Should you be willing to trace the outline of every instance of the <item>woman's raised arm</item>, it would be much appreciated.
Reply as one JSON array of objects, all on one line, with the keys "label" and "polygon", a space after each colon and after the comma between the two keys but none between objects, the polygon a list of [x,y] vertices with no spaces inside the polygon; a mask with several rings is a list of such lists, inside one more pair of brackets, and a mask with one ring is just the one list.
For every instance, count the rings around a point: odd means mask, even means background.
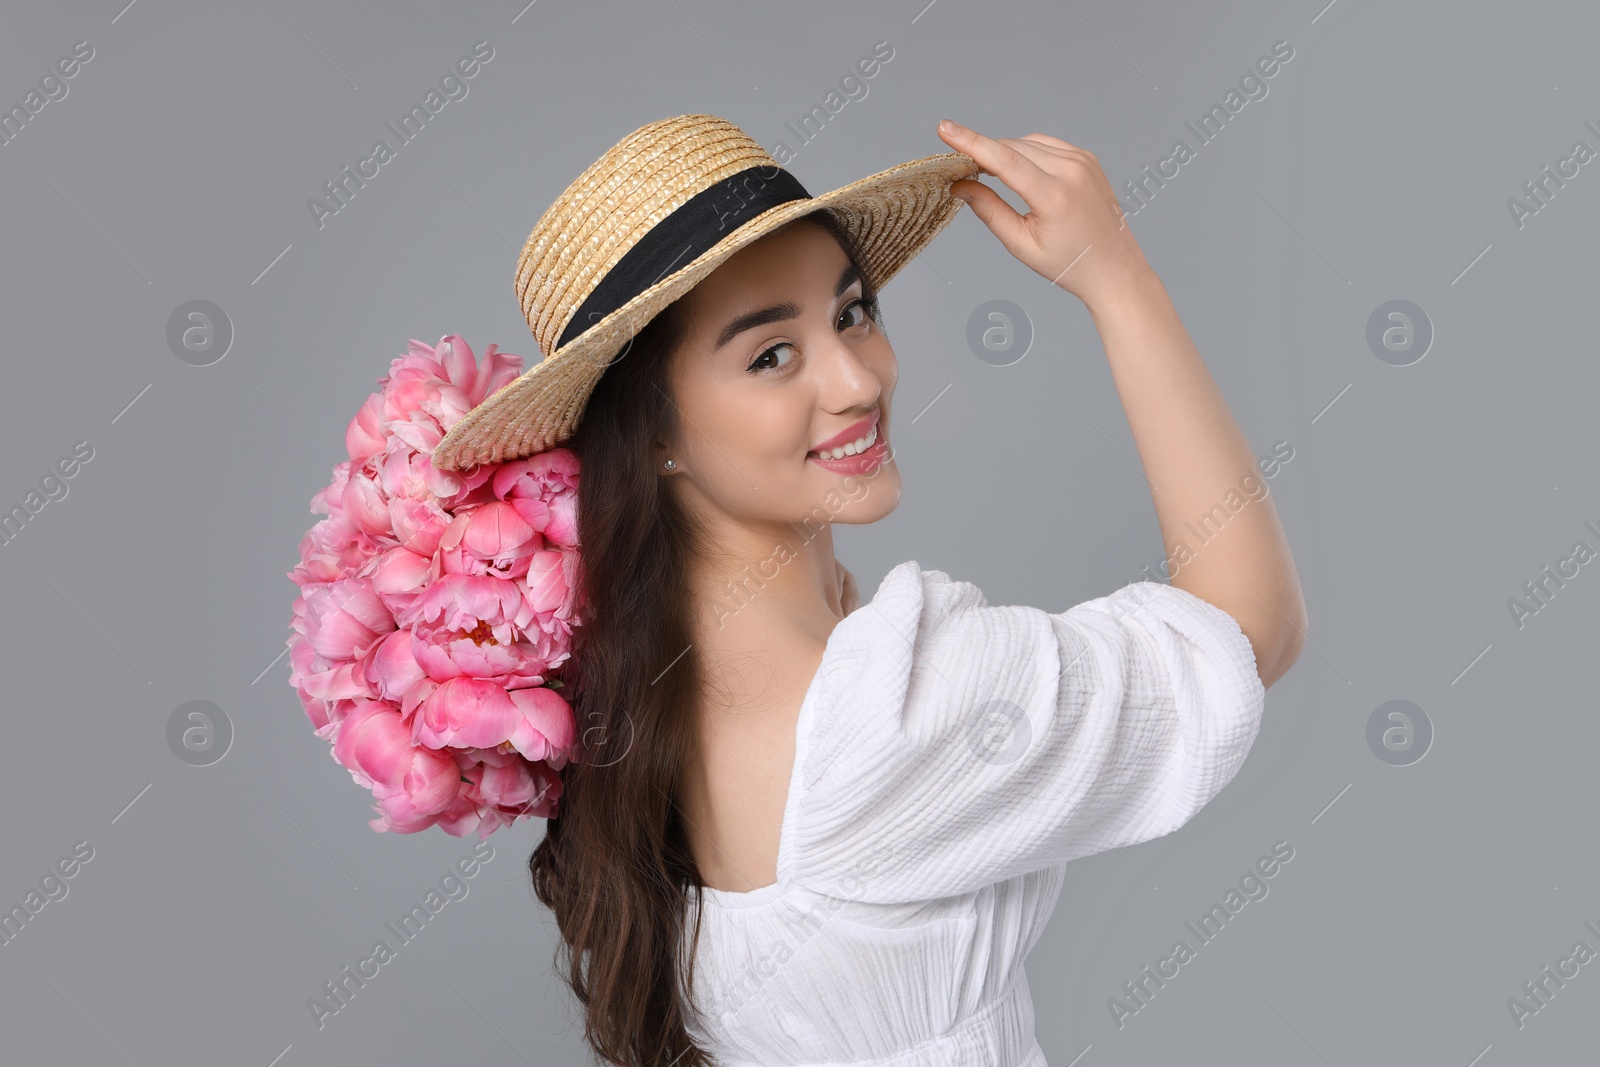
[{"label": "woman's raised arm", "polygon": [[[981,181],[963,180],[952,186],[1014,256],[1047,279],[1083,300],[1097,327],[1150,487],[1169,561],[1171,584],[1231,613],[1252,645],[1263,686],[1270,686],[1298,658],[1308,621],[1295,566],[1272,498],[1266,493],[1249,444],[1181,321],[1165,289],[1135,241],[1108,181],[1093,153],[1047,135],[994,139],[970,130],[941,128],[940,135],[953,149],[974,157],[980,169],[1015,190],[1030,210],[1022,216]],[[1203,545],[1195,544],[1188,524],[1209,521],[1214,533]]]}]

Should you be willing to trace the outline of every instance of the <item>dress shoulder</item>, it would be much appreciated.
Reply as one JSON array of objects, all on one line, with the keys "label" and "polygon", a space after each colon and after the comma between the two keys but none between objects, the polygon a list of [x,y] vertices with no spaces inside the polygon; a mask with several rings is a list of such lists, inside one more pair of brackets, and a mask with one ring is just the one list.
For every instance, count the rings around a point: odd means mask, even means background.
[{"label": "dress shoulder", "polygon": [[990,606],[979,587],[908,560],[889,571],[872,599],[835,625],[797,731],[795,765],[780,847],[779,878],[824,894],[887,903],[934,899],[966,892],[1034,870],[1165,835],[1186,823],[1236,775],[1259,730],[1265,699],[1252,648],[1232,615],[1185,591],[1157,582],[1136,582],[1058,613],[1021,605]]}]

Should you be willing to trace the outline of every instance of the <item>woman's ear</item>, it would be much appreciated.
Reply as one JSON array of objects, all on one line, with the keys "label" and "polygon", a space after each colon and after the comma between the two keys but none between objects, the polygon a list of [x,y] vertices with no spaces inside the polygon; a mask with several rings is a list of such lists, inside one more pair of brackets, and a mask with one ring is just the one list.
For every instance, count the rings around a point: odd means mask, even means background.
[{"label": "woman's ear", "polygon": [[677,461],[673,457],[671,447],[664,442],[656,441],[653,451],[655,458],[655,469],[658,474],[671,473],[678,469]]}]

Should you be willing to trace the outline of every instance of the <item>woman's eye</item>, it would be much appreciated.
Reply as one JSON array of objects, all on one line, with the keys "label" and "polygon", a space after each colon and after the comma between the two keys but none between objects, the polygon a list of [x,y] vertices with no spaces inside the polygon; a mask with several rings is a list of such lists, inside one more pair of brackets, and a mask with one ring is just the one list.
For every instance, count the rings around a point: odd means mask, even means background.
[{"label": "woman's eye", "polygon": [[861,317],[849,325],[861,325],[863,321],[871,319],[874,301],[867,298],[858,298],[846,307],[841,318],[845,317],[853,310],[859,310]]},{"label": "woman's eye", "polygon": [[786,360],[784,363],[764,363],[768,358],[782,349],[792,349],[794,346],[786,342],[770,347],[759,354],[746,370],[753,372],[758,372],[777,369],[788,364]]}]

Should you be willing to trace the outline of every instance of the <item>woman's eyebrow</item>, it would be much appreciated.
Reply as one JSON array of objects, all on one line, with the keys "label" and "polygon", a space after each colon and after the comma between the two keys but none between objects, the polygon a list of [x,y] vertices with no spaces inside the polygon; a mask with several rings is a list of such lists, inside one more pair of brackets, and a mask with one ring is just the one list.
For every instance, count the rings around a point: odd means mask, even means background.
[{"label": "woman's eyebrow", "polygon": [[[792,300],[737,316],[721,329],[713,351],[720,349],[735,337],[746,330],[770,323],[784,321],[798,317],[801,309]],[[861,271],[852,263],[846,266],[838,279],[834,292],[835,299],[846,291],[853,283],[861,278]]]}]

